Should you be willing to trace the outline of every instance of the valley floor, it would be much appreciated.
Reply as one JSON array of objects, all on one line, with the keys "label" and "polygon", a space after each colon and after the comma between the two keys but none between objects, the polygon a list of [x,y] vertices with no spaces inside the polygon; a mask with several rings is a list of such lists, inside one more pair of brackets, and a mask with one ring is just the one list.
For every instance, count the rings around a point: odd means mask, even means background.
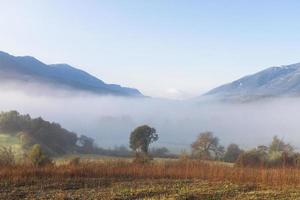
[{"label": "valley floor", "polygon": [[295,188],[283,187],[279,188],[275,187],[266,187],[249,184],[235,184],[228,182],[210,182],[198,180],[194,180],[154,179],[138,179],[132,180],[128,179],[124,180],[116,179],[87,178],[71,179],[44,179],[40,180],[34,179],[30,181],[26,178],[26,183],[19,180],[6,182],[1,179],[0,190],[0,199],[86,199],[120,200],[149,199],[171,199],[186,200],[199,199],[203,200],[234,199],[238,200],[271,199],[292,199],[290,200],[300,199],[300,192],[299,188]]}]

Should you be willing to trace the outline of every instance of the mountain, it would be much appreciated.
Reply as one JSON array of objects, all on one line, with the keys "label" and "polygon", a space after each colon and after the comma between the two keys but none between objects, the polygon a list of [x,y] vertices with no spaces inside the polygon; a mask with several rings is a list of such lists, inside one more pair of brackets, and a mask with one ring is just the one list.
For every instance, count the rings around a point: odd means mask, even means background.
[{"label": "mountain", "polygon": [[223,85],[212,90],[203,95],[205,96],[211,96],[220,98],[226,100],[233,100],[246,101],[259,99],[268,97],[291,96],[300,96],[300,63],[296,63],[298,64],[294,64],[277,67],[271,67],[265,70],[259,72],[252,75],[246,76],[242,78],[227,84]]},{"label": "mountain", "polygon": [[136,89],[124,87],[114,84],[106,84],[101,80],[83,71],[66,64],[62,64],[48,65],[38,60],[33,57],[28,56],[16,57],[4,52],[0,52],[0,83],[5,81],[26,83],[38,83],[38,85],[48,85],[55,86],[55,88],[60,88],[78,90],[83,91],[90,92],[101,95],[110,95],[127,96],[142,97],[143,95]]}]

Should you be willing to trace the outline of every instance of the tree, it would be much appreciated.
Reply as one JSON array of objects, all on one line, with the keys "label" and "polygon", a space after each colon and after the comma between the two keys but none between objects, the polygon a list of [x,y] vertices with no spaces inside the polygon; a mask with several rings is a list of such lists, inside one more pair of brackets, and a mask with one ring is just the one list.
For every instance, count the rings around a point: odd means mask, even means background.
[{"label": "tree", "polygon": [[219,145],[219,140],[216,136],[215,138],[212,132],[202,132],[204,133],[200,133],[197,139],[194,143],[191,144],[192,150],[192,155],[197,157],[201,159],[210,159],[214,158],[219,159],[220,157],[220,155],[222,155],[224,151],[224,149],[223,147]]},{"label": "tree", "polygon": [[91,138],[84,135],[81,135],[78,139],[79,146],[80,146],[83,153],[92,153],[94,149],[94,140]]},{"label": "tree", "polygon": [[219,145],[216,151],[215,152],[215,159],[218,160],[223,160],[224,158],[225,153],[225,149],[224,146]]},{"label": "tree", "polygon": [[130,140],[130,148],[136,152],[138,153],[142,153],[146,155],[148,155],[149,145],[154,142],[158,140],[158,134],[157,134],[155,129],[146,125],[145,125],[137,127],[132,133],[131,131]]},{"label": "tree", "polygon": [[269,154],[275,153],[278,152],[284,152],[291,153],[293,152],[293,148],[290,144],[286,143],[282,140],[280,139],[276,136],[274,136],[272,142],[269,147]]},{"label": "tree", "polygon": [[243,151],[241,150],[237,144],[231,144],[227,147],[224,157],[224,161],[227,162],[235,162],[239,156]]}]

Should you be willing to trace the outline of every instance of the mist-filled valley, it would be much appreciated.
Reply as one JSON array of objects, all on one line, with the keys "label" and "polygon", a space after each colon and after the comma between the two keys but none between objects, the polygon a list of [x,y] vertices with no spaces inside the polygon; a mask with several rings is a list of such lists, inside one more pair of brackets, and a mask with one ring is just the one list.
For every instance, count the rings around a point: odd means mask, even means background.
[{"label": "mist-filled valley", "polygon": [[[40,88],[35,85],[19,85],[19,87],[9,87],[7,85],[1,87],[1,92],[0,111],[16,110],[23,114],[29,114],[34,117],[42,117],[47,120],[57,122],[69,130],[92,137],[99,146],[107,148],[123,145],[128,146],[130,132],[136,127],[140,125],[147,124],[156,128],[159,135],[159,140],[154,146],[163,146],[167,147],[174,152],[178,152],[184,149],[189,150],[190,145],[199,133],[205,131],[211,131],[219,138],[222,145],[227,145],[230,143],[236,143],[247,149],[254,147],[260,144],[268,144],[273,136],[276,135],[295,146],[296,148],[300,146],[299,123],[300,103],[298,98],[285,98],[269,99],[248,103],[224,103],[210,99],[200,98],[189,100],[171,100],[151,98],[135,98],[125,97],[103,96],[94,95],[90,93],[84,93],[50,87]],[[26,87],[25,93],[22,88]]]},{"label": "mist-filled valley", "polygon": [[19,199],[56,199],[147,200],[208,200],[259,200],[263,199],[290,200],[300,199],[300,50],[299,1],[153,1],[76,1],[68,0],[60,1],[46,0],[40,1],[0,0],[0,199],[14,200]]}]

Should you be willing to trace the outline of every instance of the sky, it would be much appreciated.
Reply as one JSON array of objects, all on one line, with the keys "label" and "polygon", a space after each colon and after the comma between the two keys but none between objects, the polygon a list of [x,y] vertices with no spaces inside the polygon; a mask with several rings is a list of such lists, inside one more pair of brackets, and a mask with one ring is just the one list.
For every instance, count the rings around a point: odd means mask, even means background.
[{"label": "sky", "polygon": [[206,1],[198,0],[108,0],[104,1],[98,0],[0,0],[0,50],[15,55],[31,55],[48,64],[59,63],[67,63],[84,70],[94,75],[108,83],[114,83],[136,88],[146,95],[156,97],[183,99],[198,96],[215,87],[271,66],[276,66],[300,62],[300,1],[296,0],[215,0]]}]

